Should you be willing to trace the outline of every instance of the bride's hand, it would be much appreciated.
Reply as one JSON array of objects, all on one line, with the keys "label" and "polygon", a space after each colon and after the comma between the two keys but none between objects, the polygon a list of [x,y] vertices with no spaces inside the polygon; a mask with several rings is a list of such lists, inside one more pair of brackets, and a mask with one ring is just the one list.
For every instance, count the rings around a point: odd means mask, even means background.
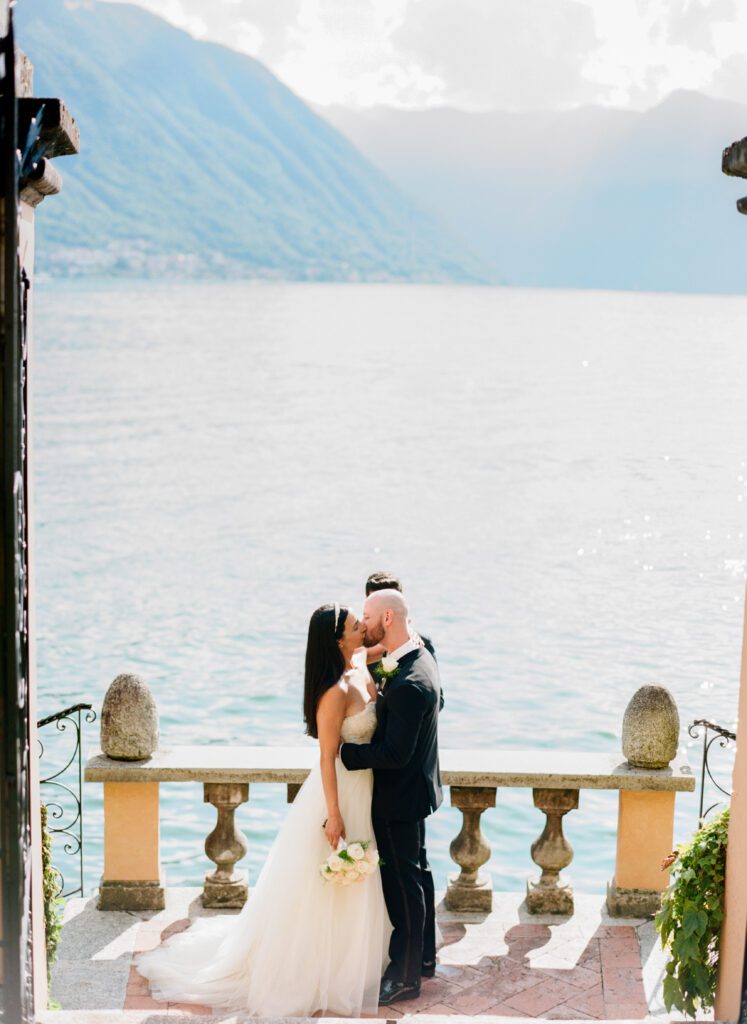
[{"label": "bride's hand", "polygon": [[346,836],[345,827],[341,814],[337,813],[327,818],[324,829],[325,835],[333,850],[336,850],[341,836],[344,840]]}]

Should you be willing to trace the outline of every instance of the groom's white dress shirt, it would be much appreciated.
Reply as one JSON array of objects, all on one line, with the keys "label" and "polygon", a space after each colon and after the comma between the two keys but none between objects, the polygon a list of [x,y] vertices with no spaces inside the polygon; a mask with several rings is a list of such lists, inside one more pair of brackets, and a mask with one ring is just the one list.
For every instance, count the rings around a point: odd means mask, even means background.
[{"label": "groom's white dress shirt", "polygon": [[391,652],[387,652],[387,657],[394,658],[398,661],[407,654],[418,649],[420,645],[411,639],[410,639],[395,650]]}]

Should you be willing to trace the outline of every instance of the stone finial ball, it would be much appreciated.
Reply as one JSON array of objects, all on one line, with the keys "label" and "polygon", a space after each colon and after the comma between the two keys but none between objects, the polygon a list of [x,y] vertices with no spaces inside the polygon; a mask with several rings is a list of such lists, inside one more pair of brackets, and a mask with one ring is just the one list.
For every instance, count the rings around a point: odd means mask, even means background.
[{"label": "stone finial ball", "polygon": [[141,760],[151,757],[158,746],[159,734],[158,715],[155,701],[147,684],[137,675],[123,674],[116,677],[110,685],[104,699],[101,716],[101,750],[110,758],[122,760]]},{"label": "stone finial ball", "polygon": [[674,758],[677,752],[680,726],[677,706],[669,690],[664,687],[652,684],[641,687],[631,698],[624,715],[622,733],[622,744],[623,754],[632,767],[651,769],[666,768]]}]

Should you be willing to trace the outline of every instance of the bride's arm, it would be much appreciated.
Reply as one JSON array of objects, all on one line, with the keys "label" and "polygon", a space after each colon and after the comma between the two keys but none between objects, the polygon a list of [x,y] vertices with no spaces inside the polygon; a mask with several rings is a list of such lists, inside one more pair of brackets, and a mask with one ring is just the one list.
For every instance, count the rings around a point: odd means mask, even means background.
[{"label": "bride's arm", "polygon": [[[371,651],[385,651],[381,645],[378,645],[374,648],[360,648],[353,654],[353,665],[363,673],[364,678],[370,700],[374,702],[377,700],[378,693],[375,681],[369,668],[372,659],[368,656]],[[378,655],[374,660],[380,660],[381,655]]]},{"label": "bride's arm", "polygon": [[378,644],[366,649],[366,663],[369,665],[381,660],[384,655],[385,655],[386,651],[382,644]]},{"label": "bride's arm", "polygon": [[319,740],[321,774],[327,810],[327,820],[324,827],[325,835],[332,848],[336,849],[340,837],[345,838],[345,826],[339,809],[336,768],[335,763],[340,745],[341,729],[346,710],[347,696],[341,686],[335,684],[322,696],[317,711],[317,728]]},{"label": "bride's arm", "polygon": [[375,682],[373,678],[369,672],[368,674],[366,686],[367,686],[367,691],[372,702],[376,702],[378,697],[378,693]]}]

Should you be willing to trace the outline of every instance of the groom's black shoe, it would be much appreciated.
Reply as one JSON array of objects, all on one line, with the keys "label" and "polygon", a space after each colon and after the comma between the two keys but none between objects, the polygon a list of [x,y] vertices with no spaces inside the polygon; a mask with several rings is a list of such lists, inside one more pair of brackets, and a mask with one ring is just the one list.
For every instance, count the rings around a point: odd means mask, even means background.
[{"label": "groom's black shoe", "polygon": [[424,961],[422,965],[421,976],[425,978],[433,978],[436,973],[436,960],[431,961]]},{"label": "groom's black shoe", "polygon": [[379,1005],[389,1005],[397,1001],[413,999],[417,998],[420,994],[420,984],[408,984],[403,982],[384,979],[381,984],[379,996]]}]

